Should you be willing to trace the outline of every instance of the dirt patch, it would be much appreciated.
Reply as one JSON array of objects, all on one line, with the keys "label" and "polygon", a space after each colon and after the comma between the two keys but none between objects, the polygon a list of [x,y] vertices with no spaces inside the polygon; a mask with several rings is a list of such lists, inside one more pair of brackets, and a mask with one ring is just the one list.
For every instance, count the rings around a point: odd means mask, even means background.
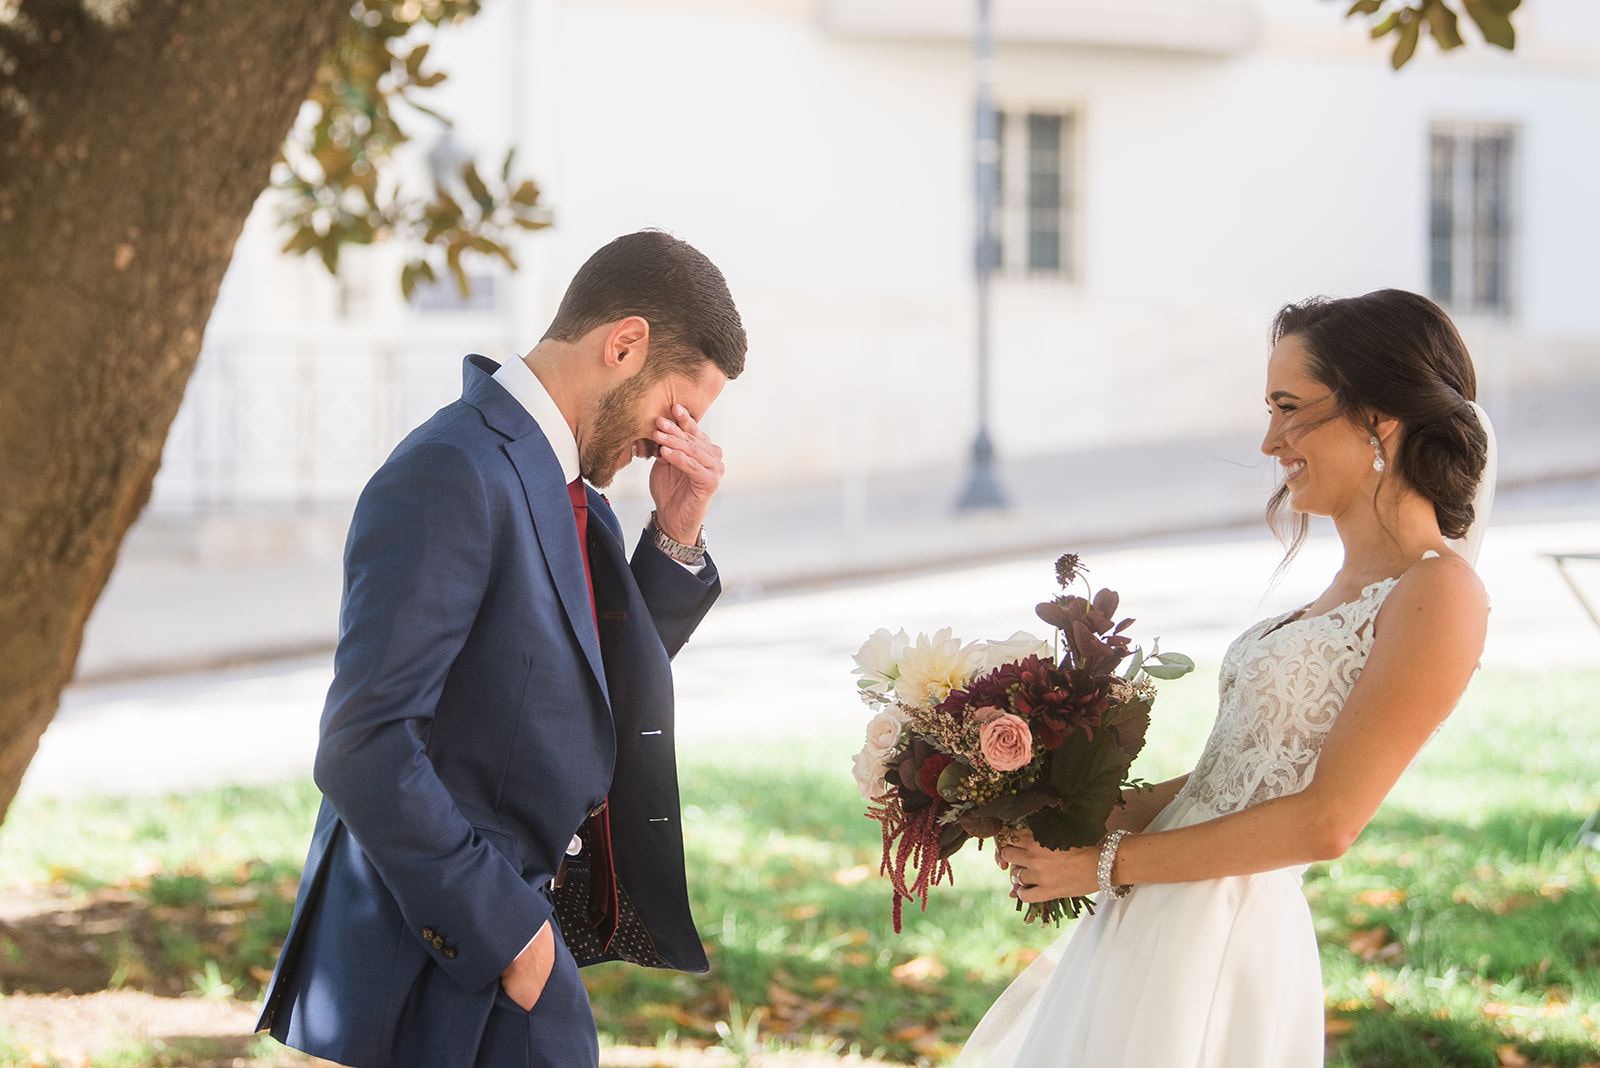
[{"label": "dirt patch", "polygon": [[[128,991],[105,991],[86,995],[13,995],[0,997],[0,1035],[23,1058],[15,1068],[91,1068],[98,1059],[115,1052],[122,1064],[135,1049],[144,1054],[141,1063],[157,1068],[338,1068],[330,1062],[311,1058],[252,1033],[259,1006],[224,998],[172,998]],[[724,1049],[611,1047],[600,1051],[604,1068],[734,1068],[738,1060]],[[756,1056],[750,1063],[770,1068],[889,1068],[861,1058],[815,1053],[775,1053]]]},{"label": "dirt patch", "polygon": [[[19,1068],[92,1068],[96,1063],[137,1064],[151,1068],[338,1068],[331,1064],[285,1048],[253,1031],[260,1009],[252,998],[232,996],[225,986],[197,997],[196,976],[150,967],[147,962],[174,962],[175,952],[187,946],[198,952],[217,949],[236,935],[240,910],[254,907],[246,889],[209,887],[193,895],[201,901],[179,905],[153,904],[141,893],[113,886],[87,890],[52,884],[0,891],[0,1059]],[[601,1063],[608,1068],[734,1068],[738,1060],[725,1049],[684,1046],[669,1048],[610,1047],[602,1050]],[[776,1068],[872,1067],[877,1062],[820,1053],[760,1054],[749,1063]],[[292,895],[292,885],[265,895],[269,900]]]}]

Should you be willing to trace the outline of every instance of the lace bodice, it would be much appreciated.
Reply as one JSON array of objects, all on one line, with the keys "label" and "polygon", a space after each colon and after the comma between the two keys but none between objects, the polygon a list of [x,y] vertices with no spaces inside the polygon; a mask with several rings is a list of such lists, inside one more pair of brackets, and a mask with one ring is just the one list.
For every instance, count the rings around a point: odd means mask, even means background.
[{"label": "lace bodice", "polygon": [[1363,668],[1373,641],[1373,624],[1381,605],[1398,579],[1388,578],[1365,587],[1357,598],[1322,615],[1300,618],[1293,611],[1258,622],[1233,642],[1226,653],[1220,670],[1218,716],[1198,764],[1179,795],[1219,816],[1304,789],[1312,779],[1322,744]]}]

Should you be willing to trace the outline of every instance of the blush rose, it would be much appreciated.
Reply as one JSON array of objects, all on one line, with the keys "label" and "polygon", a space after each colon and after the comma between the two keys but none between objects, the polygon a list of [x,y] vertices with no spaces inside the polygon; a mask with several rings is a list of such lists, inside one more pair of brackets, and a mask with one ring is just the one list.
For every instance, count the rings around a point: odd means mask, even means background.
[{"label": "blush rose", "polygon": [[1027,723],[1016,715],[1004,713],[983,724],[979,732],[980,750],[986,762],[997,771],[1006,772],[1013,771],[1028,765],[1032,755],[1032,735]]}]

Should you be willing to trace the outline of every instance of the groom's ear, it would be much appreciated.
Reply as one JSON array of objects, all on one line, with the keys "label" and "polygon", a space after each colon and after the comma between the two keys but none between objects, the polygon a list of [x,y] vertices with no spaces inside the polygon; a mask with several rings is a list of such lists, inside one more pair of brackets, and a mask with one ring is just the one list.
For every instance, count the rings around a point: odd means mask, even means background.
[{"label": "groom's ear", "polygon": [[602,357],[607,370],[618,373],[623,377],[629,377],[643,365],[648,353],[650,331],[648,322],[641,316],[630,316],[616,322],[608,333],[603,346]]}]

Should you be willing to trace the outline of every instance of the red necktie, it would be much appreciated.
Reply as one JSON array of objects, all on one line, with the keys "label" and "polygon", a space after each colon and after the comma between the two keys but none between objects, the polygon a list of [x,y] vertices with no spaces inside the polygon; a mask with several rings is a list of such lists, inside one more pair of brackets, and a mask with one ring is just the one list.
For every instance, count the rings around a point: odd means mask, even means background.
[{"label": "red necktie", "polygon": [[[612,852],[609,822],[609,805],[608,801],[589,817],[588,825],[591,854],[588,913],[602,944],[602,950],[608,949],[617,929],[620,913]],[[573,508],[583,561],[591,608],[598,632],[598,623],[587,535],[588,519],[587,491],[580,477],[569,484],[569,494]]]}]

